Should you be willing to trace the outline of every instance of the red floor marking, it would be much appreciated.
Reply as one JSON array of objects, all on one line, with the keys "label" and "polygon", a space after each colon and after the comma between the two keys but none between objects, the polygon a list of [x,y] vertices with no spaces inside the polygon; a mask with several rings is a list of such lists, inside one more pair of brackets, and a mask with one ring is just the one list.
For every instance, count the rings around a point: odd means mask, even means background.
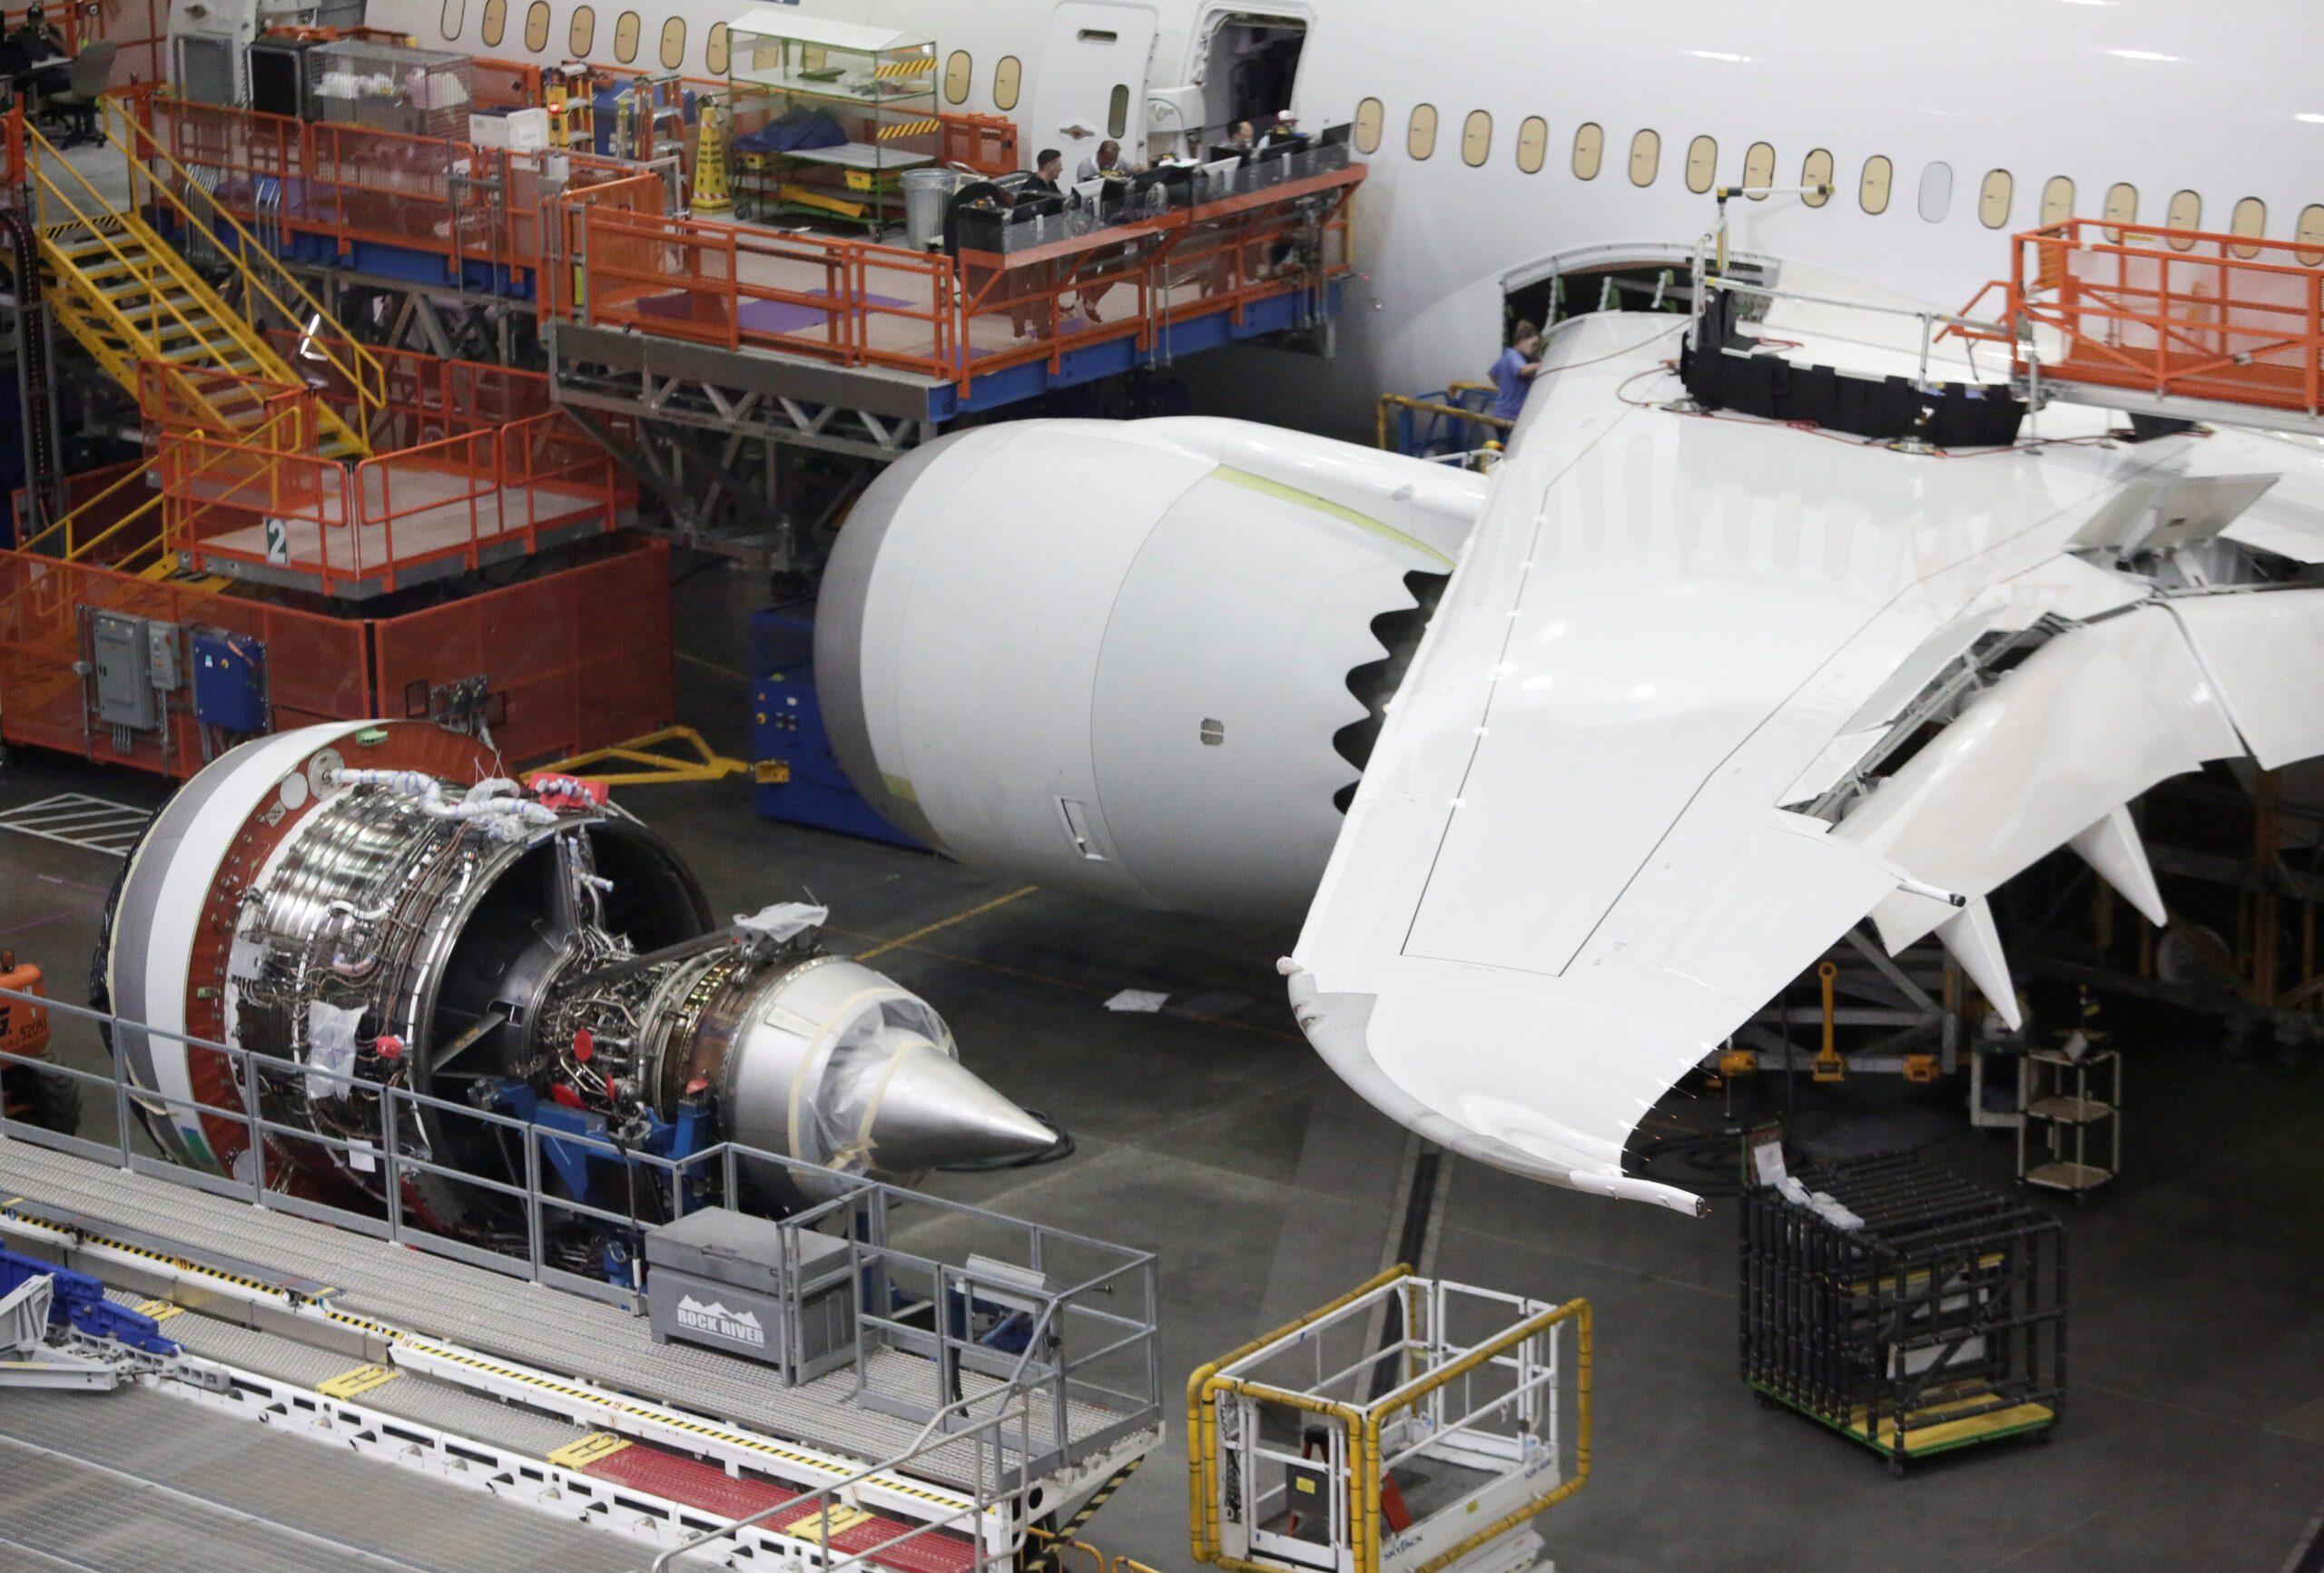
[{"label": "red floor marking", "polygon": [[[788,1500],[807,1500],[801,1494],[767,1482],[731,1478],[718,1466],[646,1445],[636,1443],[587,1463],[583,1473],[706,1512],[725,1522],[745,1518]],[[965,1537],[938,1529],[902,1542],[877,1554],[877,1562],[905,1573],[966,1573],[975,1563],[973,1546]],[[879,1516],[832,1536],[834,1548],[844,1553],[868,1552],[913,1527],[906,1521]],[[767,1527],[780,1529],[785,1519],[779,1512],[767,1520]]]}]

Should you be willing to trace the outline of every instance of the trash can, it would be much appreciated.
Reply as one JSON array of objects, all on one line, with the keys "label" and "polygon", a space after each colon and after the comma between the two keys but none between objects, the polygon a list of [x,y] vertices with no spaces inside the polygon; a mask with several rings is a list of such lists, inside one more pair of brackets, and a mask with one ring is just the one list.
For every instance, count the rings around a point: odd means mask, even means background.
[{"label": "trash can", "polygon": [[908,243],[911,250],[925,251],[942,235],[947,203],[957,188],[958,178],[950,170],[907,170],[901,177]]}]

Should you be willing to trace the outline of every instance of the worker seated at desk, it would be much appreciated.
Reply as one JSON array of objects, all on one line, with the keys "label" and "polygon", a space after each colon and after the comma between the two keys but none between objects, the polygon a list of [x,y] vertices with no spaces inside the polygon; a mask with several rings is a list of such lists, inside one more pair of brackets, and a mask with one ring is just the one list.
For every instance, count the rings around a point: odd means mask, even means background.
[{"label": "worker seated at desk", "polygon": [[0,41],[0,61],[17,93],[41,96],[64,90],[72,64],[62,32],[46,20],[39,5],[29,8],[22,23]]},{"label": "worker seated at desk", "polygon": [[1122,163],[1120,143],[1117,141],[1109,139],[1100,143],[1094,156],[1081,161],[1075,181],[1079,183],[1096,180],[1126,180],[1140,171],[1135,166],[1127,166]]},{"label": "worker seated at desk", "polygon": [[1305,150],[1310,140],[1306,134],[1298,131],[1296,118],[1287,110],[1278,114],[1266,134],[1258,143],[1255,151],[1257,157],[1278,156]]},{"label": "worker seated at desk", "polygon": [[1020,202],[1029,196],[1059,196],[1063,194],[1060,181],[1063,170],[1063,153],[1057,149],[1045,149],[1040,152],[1030,177],[1020,183],[1017,189],[1018,199]]}]

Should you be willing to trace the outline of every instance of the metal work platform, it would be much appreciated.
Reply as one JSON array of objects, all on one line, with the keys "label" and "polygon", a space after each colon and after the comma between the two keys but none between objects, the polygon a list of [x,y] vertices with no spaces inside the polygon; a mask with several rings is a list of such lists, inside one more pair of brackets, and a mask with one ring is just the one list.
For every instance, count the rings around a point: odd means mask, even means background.
[{"label": "metal work platform", "polygon": [[[17,1142],[0,1143],[0,1234],[44,1242],[75,1237],[100,1260],[123,1265],[143,1261],[169,1281],[310,1312],[323,1335],[337,1330],[380,1346],[440,1344],[433,1358],[456,1365],[465,1359],[485,1385],[504,1393],[524,1392],[572,1421],[664,1437],[685,1433],[793,1470],[803,1483],[851,1472],[853,1463],[910,1452],[923,1436],[914,1421],[855,1401],[852,1368],[786,1390],[764,1366],[683,1343],[655,1344],[645,1322],[625,1309],[222,1196]],[[1134,1459],[1151,1443],[1147,1425],[1121,1434],[1125,1415],[1090,1404],[1068,1403],[1064,1429],[1078,1452]],[[877,1350],[867,1360],[868,1389],[901,1407],[925,1394],[929,1362],[892,1350]],[[967,1442],[928,1448],[910,1466],[912,1478],[964,1493],[979,1485],[980,1450]],[[1054,1401],[1036,1393],[1029,1405],[1037,1436],[1055,1423]],[[963,1371],[963,1394],[998,1392],[1003,1382]],[[812,1449],[783,1450],[777,1442],[812,1443]]]},{"label": "metal work platform", "polygon": [[0,1565],[44,1573],[142,1573],[152,1568],[233,1568],[244,1573],[300,1573],[325,1567],[358,1573],[428,1568],[448,1573],[504,1573],[537,1569],[577,1573],[628,1573],[645,1560],[637,1546],[579,1521],[566,1521],[443,1480],[379,1467],[341,1448],[325,1448],[274,1427],[242,1422],[144,1387],[106,1395],[23,1394],[0,1406],[0,1478],[7,1481],[8,1510],[0,1519]]}]

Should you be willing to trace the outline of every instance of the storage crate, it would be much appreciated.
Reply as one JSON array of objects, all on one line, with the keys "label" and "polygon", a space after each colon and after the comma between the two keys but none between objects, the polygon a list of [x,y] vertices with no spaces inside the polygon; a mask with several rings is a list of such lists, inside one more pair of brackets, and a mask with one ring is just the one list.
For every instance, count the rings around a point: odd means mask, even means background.
[{"label": "storage crate", "polygon": [[1741,1214],[1740,1334],[1742,1374],[1765,1405],[1785,1404],[1883,1454],[1898,1475],[1908,1460],[2018,1434],[2046,1436],[2062,1414],[2065,1318],[2065,1245],[2061,1224],[2014,1197],[1985,1191],[1912,1154],[1867,1156],[1825,1165],[1797,1176],[1808,1194],[1824,1193],[1860,1223],[1787,1198],[1773,1185],[1750,1191]]}]

